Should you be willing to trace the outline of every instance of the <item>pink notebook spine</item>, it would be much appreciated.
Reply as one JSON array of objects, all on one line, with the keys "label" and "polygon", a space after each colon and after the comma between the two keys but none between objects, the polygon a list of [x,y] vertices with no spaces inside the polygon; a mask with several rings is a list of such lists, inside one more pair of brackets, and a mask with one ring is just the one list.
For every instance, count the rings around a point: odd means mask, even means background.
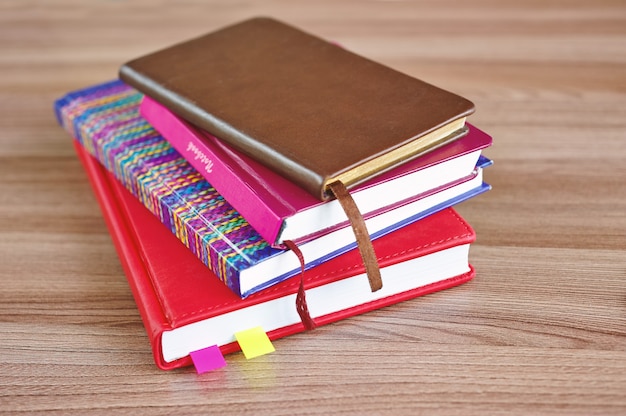
[{"label": "pink notebook spine", "polygon": [[235,153],[221,144],[218,139],[205,132],[201,132],[193,126],[176,116],[160,104],[149,97],[145,95],[140,106],[140,113],[186,160],[204,176],[207,180],[254,228],[268,242],[275,246],[283,224],[283,219],[293,214],[293,209],[283,204],[272,192],[273,186],[249,170],[248,160],[244,160],[241,155],[234,159]]}]

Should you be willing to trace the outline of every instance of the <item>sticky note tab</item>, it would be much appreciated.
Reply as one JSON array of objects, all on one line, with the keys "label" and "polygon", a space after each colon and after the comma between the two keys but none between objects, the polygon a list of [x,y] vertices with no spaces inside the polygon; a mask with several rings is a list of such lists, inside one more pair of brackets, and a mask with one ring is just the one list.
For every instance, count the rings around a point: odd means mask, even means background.
[{"label": "sticky note tab", "polygon": [[215,370],[226,366],[226,362],[218,346],[214,344],[214,346],[191,352],[190,355],[197,372],[199,374]]},{"label": "sticky note tab", "polygon": [[235,336],[246,358],[249,359],[270,353],[276,350],[261,326],[238,332]]}]

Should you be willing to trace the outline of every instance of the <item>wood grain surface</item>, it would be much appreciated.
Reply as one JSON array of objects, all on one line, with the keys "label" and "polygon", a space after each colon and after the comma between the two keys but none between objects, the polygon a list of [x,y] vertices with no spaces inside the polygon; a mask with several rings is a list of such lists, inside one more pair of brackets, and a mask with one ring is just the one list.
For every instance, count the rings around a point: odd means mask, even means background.
[{"label": "wood grain surface", "polygon": [[[184,2],[104,0],[40,2],[15,0],[0,2],[0,414],[215,414],[298,415],[511,414],[626,415],[626,4],[621,1],[353,1],[212,1]],[[478,277],[466,285],[276,341],[276,352],[247,362],[241,353],[229,355],[227,368],[198,376],[191,367],[166,373],[155,367],[144,329],[97,204],[66,133],[55,123],[52,101],[68,91],[115,78],[119,65],[131,58],[254,15],[271,15],[338,42],[353,51],[470,98],[478,108],[471,121],[494,136],[494,145],[485,153],[496,162],[484,173],[494,190],[457,207],[479,235],[470,255]]]}]

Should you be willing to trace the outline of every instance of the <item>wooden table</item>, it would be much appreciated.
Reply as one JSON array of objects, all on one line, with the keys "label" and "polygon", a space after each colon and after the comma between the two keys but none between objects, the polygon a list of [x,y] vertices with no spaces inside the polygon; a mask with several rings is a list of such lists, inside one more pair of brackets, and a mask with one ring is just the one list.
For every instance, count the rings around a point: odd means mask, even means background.
[{"label": "wooden table", "polygon": [[[626,414],[626,6],[623,1],[505,2],[495,0],[419,2],[400,1],[232,2],[75,1],[37,2],[15,0],[0,4],[0,399],[0,413],[15,414],[353,414]],[[136,56],[258,14],[276,16],[383,63],[468,97],[478,106],[470,121],[494,136],[494,145],[485,153],[496,162],[485,173],[494,190],[457,207],[479,234],[470,256],[478,276],[468,284],[277,341],[275,353],[247,361],[241,353],[227,356],[227,368],[198,376],[191,367],[166,373],[155,368],[144,329],[98,206],[67,135],[53,119],[53,100],[66,92],[115,78],[120,64]]]}]

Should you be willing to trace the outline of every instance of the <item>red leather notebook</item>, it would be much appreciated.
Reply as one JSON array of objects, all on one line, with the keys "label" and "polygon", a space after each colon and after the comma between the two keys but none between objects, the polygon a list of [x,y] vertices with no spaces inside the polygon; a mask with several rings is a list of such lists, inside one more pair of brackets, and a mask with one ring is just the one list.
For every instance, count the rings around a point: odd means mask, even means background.
[{"label": "red leather notebook", "polygon": [[[295,308],[295,298],[299,284],[298,276],[243,299],[233,293],[112,176],[76,142],[75,146],[98,199],[146,329],[157,366],[165,370],[191,365],[190,353],[217,344],[224,354],[240,350],[234,336],[235,332],[259,326],[264,329],[272,340],[303,331],[303,326]],[[374,241],[385,283],[383,289],[371,293],[358,249],[354,250],[305,272],[305,282],[309,310],[317,325],[322,325],[433,292],[459,285],[473,278],[474,272],[468,261],[469,247],[475,238],[474,231],[451,207]]]}]

